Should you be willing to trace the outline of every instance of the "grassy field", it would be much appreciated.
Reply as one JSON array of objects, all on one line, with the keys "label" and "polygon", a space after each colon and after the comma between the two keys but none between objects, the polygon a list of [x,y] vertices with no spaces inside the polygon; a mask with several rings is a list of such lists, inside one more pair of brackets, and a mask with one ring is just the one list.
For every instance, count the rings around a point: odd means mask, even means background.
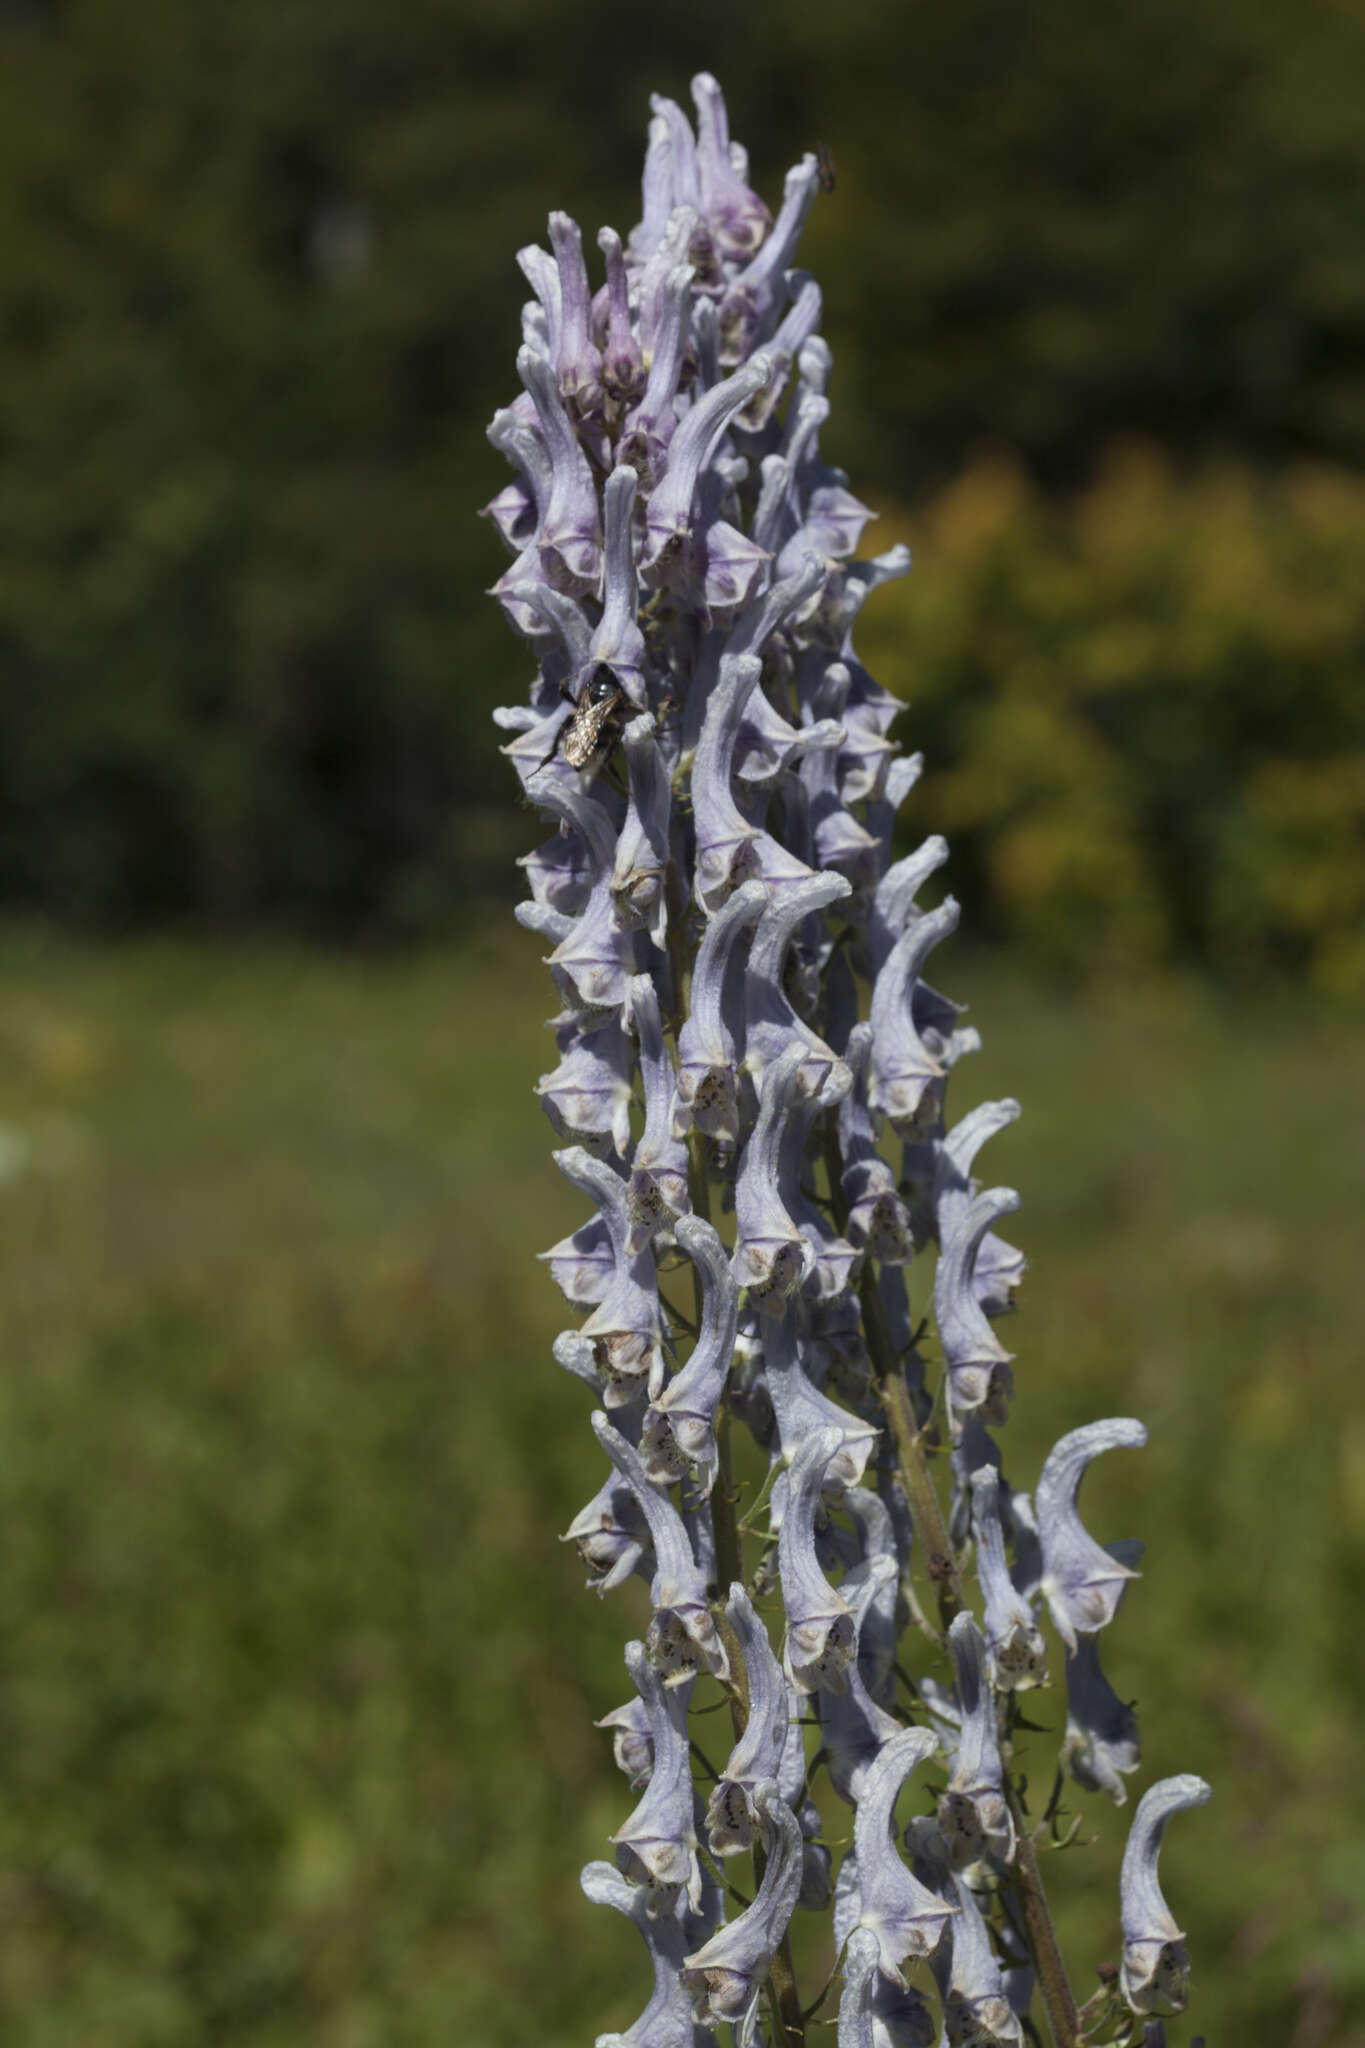
[{"label": "grassy field", "polygon": [[[166,945],[87,953],[14,932],[0,942],[0,2035],[14,2048],[326,2043],[328,2048],[576,2048],[644,2002],[643,1959],[632,1931],[582,1902],[575,1876],[629,1805],[593,1719],[626,1695],[619,1645],[639,1624],[639,1586],[599,1604],[557,1536],[598,1480],[584,1390],[553,1367],[547,1345],[568,1316],[533,1253],[582,1219],[529,1086],[550,1060],[548,984],[531,939],[509,928],[445,954],[389,963]],[[1095,1533],[1146,1537],[1146,1571],[1104,1644],[1111,1677],[1144,1713],[1143,1783],[1177,1769],[1209,1777],[1214,1803],[1171,1827],[1162,1873],[1195,1955],[1195,2012],[1171,2038],[1308,2048],[1365,2041],[1365,1775],[1360,1768],[1365,1531],[1364,1062],[1352,1020],[1215,999],[1191,985],[1124,986],[1085,999],[1041,992],[996,963],[964,957],[941,971],[984,1029],[987,1050],[954,1081],[956,1113],[989,1092],[1019,1095],[1025,1117],[989,1149],[989,1171],[1024,1192],[1015,1238],[1030,1254],[1006,1466],[1024,1484],[1061,1431],[1105,1413],[1142,1416],[1151,1447],[1105,1461],[1086,1491]],[[1077,1984],[1115,1951],[1114,1881],[1127,1816],[1087,1801],[1097,1845],[1047,1866]]]}]

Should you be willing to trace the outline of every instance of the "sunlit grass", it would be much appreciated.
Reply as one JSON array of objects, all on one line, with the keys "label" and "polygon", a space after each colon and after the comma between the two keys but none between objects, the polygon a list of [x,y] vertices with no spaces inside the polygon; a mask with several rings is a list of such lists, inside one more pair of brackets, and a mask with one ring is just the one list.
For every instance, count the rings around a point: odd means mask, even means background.
[{"label": "sunlit grass", "polygon": [[[600,1476],[582,1389],[551,1364],[548,1342],[569,1317],[533,1256],[583,1216],[555,1169],[531,1082],[552,1060],[548,981],[525,934],[495,932],[452,954],[385,962],[171,945],[88,953],[11,933],[0,955],[0,2019],[16,2048],[217,2042],[571,2047],[631,2018],[644,2000],[645,1963],[632,1930],[581,1901],[575,1876],[630,1804],[592,1720],[627,1695],[619,1646],[642,1622],[639,1586],[599,1604],[557,1536]],[[955,1107],[1009,1091],[1025,1112],[981,1164],[1023,1192],[1024,1309],[1007,1327],[1020,1388],[1005,1457],[1021,1484],[1060,1431],[1101,1414],[1141,1415],[1152,1445],[1104,1460],[1086,1486],[1095,1532],[1147,1538],[1145,1572],[1103,1645],[1112,1680],[1144,1713],[1142,1777],[1195,1769],[1215,1784],[1213,1804],[1172,1824],[1162,1873],[1195,1955],[1195,2024],[1211,2041],[1360,2042],[1365,1985],[1358,1743],[1365,1502],[1359,1218],[1365,1189],[1365,1075],[1350,1022],[1217,1001],[1191,985],[1126,986],[1084,1000],[1041,992],[1001,965],[964,957],[941,970],[984,1030],[987,1050],[954,1080]],[[1083,1832],[1101,1839],[1048,1865],[1077,1982],[1116,1951],[1112,1887],[1127,1817],[1087,1800]],[[1052,1750],[1040,1740],[1031,1775],[1045,1793]]]}]

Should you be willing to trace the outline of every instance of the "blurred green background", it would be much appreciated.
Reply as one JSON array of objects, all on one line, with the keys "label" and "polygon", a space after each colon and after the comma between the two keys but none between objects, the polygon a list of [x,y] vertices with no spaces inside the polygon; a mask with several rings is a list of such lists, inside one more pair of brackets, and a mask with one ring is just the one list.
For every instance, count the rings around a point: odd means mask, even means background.
[{"label": "blurred green background", "polygon": [[[837,361],[828,449],[918,565],[871,606],[859,642],[929,759],[906,829],[946,831],[971,933],[942,971],[986,1034],[954,1102],[1013,1092],[1026,1110],[989,1165],[1024,1192],[1025,1289],[1009,1468],[1026,1481],[1060,1431],[1101,1413],[1141,1414],[1153,1443],[1090,1484],[1098,1533],[1147,1537],[1146,1574],[1105,1643],[1113,1678],[1144,1712],[1143,1777],[1191,1768],[1215,1782],[1214,1804],[1172,1829],[1164,1875],[1196,1956],[1191,2033],[1300,2048],[1365,2043],[1365,1796],[1360,1789],[1365,1512],[1360,1226],[1365,1188],[1365,268],[1365,11],[1353,0],[1032,0],[690,7],[281,0],[0,0],[0,1222],[0,2029],[21,2048],[256,2042],[570,2048],[639,2010],[643,1957],[575,1885],[629,1801],[591,1720],[625,1695],[619,1645],[641,1623],[638,1586],[599,1606],[556,1537],[598,1478],[580,1390],[548,1358],[565,1310],[531,1256],[581,1219],[529,1088],[550,1050],[539,947],[510,924],[514,855],[533,839],[487,714],[525,689],[525,659],[484,592],[503,560],[477,507],[504,481],[482,424],[513,389],[521,246],[561,204],[586,226],[632,223],[649,93],[714,68],[769,198],[795,155],[825,140],[839,172],[804,240]],[[1086,1803],[1097,1847],[1059,1859],[1053,1882],[1077,1981],[1115,1952],[1112,1895],[1125,1818]]]}]

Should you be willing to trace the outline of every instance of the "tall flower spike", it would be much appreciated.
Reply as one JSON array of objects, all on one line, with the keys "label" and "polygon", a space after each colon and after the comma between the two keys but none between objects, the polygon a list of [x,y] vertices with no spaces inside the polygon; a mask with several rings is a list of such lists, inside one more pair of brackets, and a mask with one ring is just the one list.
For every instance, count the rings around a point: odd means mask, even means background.
[{"label": "tall flower spike", "polygon": [[1211,1796],[1211,1787],[1196,1775],[1184,1774],[1159,1781],[1148,1789],[1138,1804],[1125,1849],[1120,1876],[1121,1917],[1124,1945],[1119,1984],[1131,2010],[1141,2015],[1162,2008],[1183,2012],[1188,1998],[1189,1959],[1184,1937],[1169,1911],[1158,1882],[1158,1858],[1165,1825],[1172,1814],[1202,1806]]},{"label": "tall flower spike", "polygon": [[1075,1649],[1078,1634],[1097,1632],[1111,1620],[1128,1582],[1138,1574],[1117,1560],[1088,1534],[1081,1522],[1075,1499],[1087,1466],[1096,1455],[1117,1448],[1139,1448],[1148,1442],[1145,1426],[1135,1419],[1113,1419],[1081,1427],[1062,1438],[1049,1454],[1035,1490],[1033,1503],[1043,1560],[1042,1588],[1057,1629],[1070,1651]]},{"label": "tall flower spike", "polygon": [[956,1617],[949,1632],[961,1720],[950,1781],[939,1807],[939,1822],[953,1865],[961,1869],[989,1855],[1007,1863],[1014,1855],[1015,1833],[1005,1796],[994,1699],[986,1670],[986,1643],[974,1618],[964,1612]]},{"label": "tall flower spike", "polygon": [[787,1500],[779,1535],[779,1573],[787,1624],[783,1655],[784,1667],[799,1693],[810,1694],[822,1689],[837,1693],[847,1689],[847,1670],[856,1654],[856,1627],[849,1606],[824,1577],[816,1555],[814,1525],[827,1468],[842,1445],[840,1431],[828,1428],[805,1438],[790,1468]]},{"label": "tall flower spike", "polygon": [[716,1413],[734,1353],[738,1311],[738,1289],[731,1274],[726,1250],[712,1225],[689,1215],[679,1218],[675,1237],[695,1267],[701,1283],[702,1309],[700,1329],[691,1357],[651,1404],[644,1420],[641,1446],[649,1477],[664,1484],[690,1471],[706,1495],[710,1493],[719,1467],[715,1430]]},{"label": "tall flower spike", "polygon": [[1046,1647],[1028,1602],[1013,1586],[1006,1560],[1000,1514],[999,1477],[994,1467],[987,1464],[971,1474],[972,1517],[977,1546],[977,1565],[985,1603],[985,1630],[992,1681],[998,1688],[1020,1690],[1043,1683],[1046,1675]]},{"label": "tall flower spike", "polygon": [[654,1971],[654,1986],[646,2007],[625,2033],[598,2035],[596,2048],[694,2048],[695,2038],[691,2002],[682,1986],[680,1968],[688,1943],[676,1916],[649,1916],[642,1892],[610,1865],[601,1861],[588,1864],[581,1873],[581,1887],[591,1903],[610,1906],[631,1920],[644,1939]]},{"label": "tall flower spike", "polygon": [[660,1680],[640,1642],[626,1645],[626,1665],[644,1705],[654,1757],[650,1777],[636,1809],[612,1838],[618,1867],[627,1880],[645,1890],[649,1917],[669,1916],[683,1895],[695,1911],[700,1904],[701,1882],[695,1837],[686,1717],[691,1685],[670,1688]]},{"label": "tall flower spike", "polygon": [[718,1930],[703,1947],[684,1961],[681,1979],[693,1998],[695,2015],[703,2025],[733,2024],[738,2048],[746,2048],[755,2038],[758,2004],[766,1975],[793,1913],[801,1883],[803,1846],[800,1827],[773,1782],[758,1785],[753,1796],[762,1827],[767,1858],[763,1879],[751,1904],[735,1919]]},{"label": "tall flower spike", "polygon": [[707,1836],[713,1855],[728,1856],[751,1848],[761,1821],[755,1793],[762,1782],[779,1780],[788,1741],[800,1746],[799,1733],[791,1728],[787,1686],[765,1628],[742,1585],[733,1584],[730,1591],[725,1613],[738,1641],[745,1669],[749,1702],[747,1722],[709,1798],[706,1820]]},{"label": "tall flower spike", "polygon": [[958,1909],[920,1882],[900,1859],[894,1838],[893,1819],[896,1800],[905,1781],[937,1748],[935,1736],[924,1728],[908,1728],[886,1741],[865,1775],[855,1817],[854,1847],[857,1863],[861,1925],[872,1929],[880,1943],[880,1969],[896,1982],[903,1983],[902,1962],[930,1954]]},{"label": "tall flower spike", "polygon": [[638,1451],[611,1425],[601,1410],[592,1414],[593,1433],[634,1495],[648,1525],[654,1550],[655,1571],[649,1595],[654,1612],[646,1638],[646,1651],[668,1687],[684,1684],[701,1667],[724,1681],[730,1676],[727,1655],[708,1605],[706,1581],[695,1560],[683,1521],[669,1498],[650,1483]]}]

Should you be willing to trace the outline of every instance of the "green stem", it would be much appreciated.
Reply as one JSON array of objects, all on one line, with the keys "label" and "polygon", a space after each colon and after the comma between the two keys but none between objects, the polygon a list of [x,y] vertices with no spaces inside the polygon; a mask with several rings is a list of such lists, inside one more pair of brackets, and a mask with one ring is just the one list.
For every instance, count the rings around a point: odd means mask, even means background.
[{"label": "green stem", "polygon": [[865,1266],[861,1286],[861,1300],[866,1340],[896,1453],[898,1469],[917,1536],[922,1543],[927,1573],[935,1588],[941,1622],[945,1631],[965,1603],[948,1531],[930,1472],[922,1436],[913,1411],[903,1372],[896,1357],[871,1268]]},{"label": "green stem", "polygon": [[1019,1888],[1044,2007],[1055,2048],[1080,2048],[1081,2040],[1078,2012],[1067,1978],[1042,1879],[1033,1837],[1010,1771],[1005,1774],[1005,1790],[1017,1837],[1017,1869]]}]

